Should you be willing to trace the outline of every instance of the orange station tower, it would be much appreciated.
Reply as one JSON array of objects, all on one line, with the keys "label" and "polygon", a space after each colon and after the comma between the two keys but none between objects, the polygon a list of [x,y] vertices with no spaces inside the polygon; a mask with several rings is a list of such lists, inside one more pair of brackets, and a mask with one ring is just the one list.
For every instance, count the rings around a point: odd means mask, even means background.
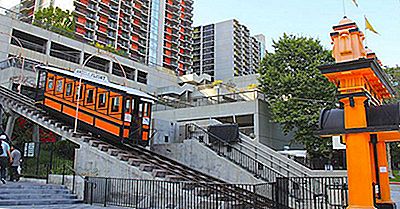
[{"label": "orange station tower", "polygon": [[337,62],[318,67],[325,76],[338,87],[339,98],[342,108],[334,110],[325,110],[321,113],[320,126],[320,136],[327,136],[340,135],[346,147],[349,195],[349,209],[397,208],[391,198],[390,193],[387,158],[386,153],[386,142],[400,140],[399,123],[398,119],[399,113],[399,105],[383,105],[383,100],[393,97],[394,91],[386,75],[374,54],[366,50],[363,44],[364,36],[354,21],[344,17],[338,25],[334,26],[331,35],[333,46],[333,56]]}]

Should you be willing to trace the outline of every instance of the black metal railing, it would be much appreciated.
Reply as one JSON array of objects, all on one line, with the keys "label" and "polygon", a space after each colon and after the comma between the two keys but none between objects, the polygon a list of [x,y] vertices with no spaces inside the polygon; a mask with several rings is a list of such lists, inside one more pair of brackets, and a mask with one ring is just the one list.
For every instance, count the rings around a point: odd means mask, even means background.
[{"label": "black metal railing", "polygon": [[[276,182],[276,177],[286,177],[274,169],[267,166],[260,161],[251,156],[230,144],[225,141],[219,137],[209,132],[204,128],[196,124],[187,124],[186,130],[189,130],[188,133],[189,138],[194,138],[214,151],[219,155],[224,157],[228,159],[246,170],[251,173],[256,177],[261,179],[267,182]],[[210,136],[214,139],[215,140],[210,140]]]},{"label": "black metal railing", "polygon": [[[271,200],[276,197],[274,188],[274,184],[267,183],[254,185],[238,184],[234,185],[230,184],[215,184],[192,182],[178,182],[166,181],[126,179],[110,178],[88,177],[86,182],[85,202],[91,204],[99,204],[105,206],[117,206],[137,208],[176,208],[195,209],[234,208],[287,208],[287,207]],[[234,193],[225,192],[228,187],[233,187],[239,191],[248,193],[247,199]]]},{"label": "black metal railing", "polygon": [[[287,201],[290,208],[299,209],[309,208],[318,209],[342,209],[347,208],[348,204],[348,196],[347,177],[293,177],[291,178],[287,178],[282,181],[286,181],[285,186],[283,189],[287,191],[286,196]],[[282,191],[281,194],[285,194]]]}]

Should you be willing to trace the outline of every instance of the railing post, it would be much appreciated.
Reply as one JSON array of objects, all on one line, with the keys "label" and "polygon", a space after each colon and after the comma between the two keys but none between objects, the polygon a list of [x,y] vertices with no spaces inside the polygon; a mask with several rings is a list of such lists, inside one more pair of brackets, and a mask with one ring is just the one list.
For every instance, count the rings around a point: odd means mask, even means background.
[{"label": "railing post", "polygon": [[49,167],[46,163],[45,167],[46,165],[46,184],[50,183],[49,182],[49,179],[50,171]]},{"label": "railing post", "polygon": [[77,194],[75,192],[75,182],[76,178],[75,180],[76,175],[74,171],[73,172],[73,177],[72,186],[72,190],[73,194]]},{"label": "railing post", "polygon": [[105,183],[104,198],[104,205],[103,203],[104,207],[107,207],[107,198],[108,184],[108,178],[105,179]]},{"label": "railing post", "polygon": [[88,185],[89,187],[88,182],[88,177],[85,177],[84,179],[83,194],[83,201],[86,205],[87,204],[89,203],[88,198]]},{"label": "railing post", "polygon": [[93,188],[94,190],[93,186],[94,188],[94,183],[92,182],[90,182],[90,205],[94,204],[93,203]]},{"label": "railing post", "polygon": [[62,185],[66,184],[65,183],[65,164],[63,164],[62,177]]}]

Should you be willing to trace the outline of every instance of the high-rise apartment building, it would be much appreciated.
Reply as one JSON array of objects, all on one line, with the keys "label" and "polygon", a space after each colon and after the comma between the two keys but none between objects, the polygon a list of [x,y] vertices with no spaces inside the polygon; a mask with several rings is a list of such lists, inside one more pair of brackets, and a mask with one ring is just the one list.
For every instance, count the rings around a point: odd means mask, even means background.
[{"label": "high-rise apartment building", "polygon": [[161,66],[174,70],[179,74],[184,74],[191,68],[192,62],[192,34],[193,0],[21,0],[22,7],[21,12],[26,16],[24,20],[31,22],[35,11],[41,8],[52,6],[74,11],[76,22],[76,34],[80,36],[88,42],[94,42],[120,50],[122,50],[134,60],[144,63]]},{"label": "high-rise apartment building", "polygon": [[179,76],[185,74],[191,70],[192,62],[192,34],[193,30],[192,26],[193,22],[192,20],[193,16],[193,0],[152,0],[152,16],[150,31],[150,48],[149,63],[151,64],[160,65],[170,69],[175,69]]},{"label": "high-rise apartment building", "polygon": [[214,80],[228,80],[236,76],[242,76],[256,73],[260,62],[265,53],[265,39],[264,35],[251,36],[248,28],[240,23],[236,20],[229,20],[224,22],[196,27],[194,30],[193,42],[194,40],[193,65],[193,72],[199,74],[208,74],[212,76]]}]

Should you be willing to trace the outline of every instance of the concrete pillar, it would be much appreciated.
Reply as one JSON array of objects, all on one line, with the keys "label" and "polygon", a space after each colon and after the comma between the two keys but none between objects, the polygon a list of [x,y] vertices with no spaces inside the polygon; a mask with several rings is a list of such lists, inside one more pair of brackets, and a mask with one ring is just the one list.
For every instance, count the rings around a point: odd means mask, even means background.
[{"label": "concrete pillar", "polygon": [[32,141],[35,142],[35,155],[39,156],[40,150],[40,138],[39,125],[34,124],[33,126],[32,133]]},{"label": "concrete pillar", "polygon": [[0,132],[3,132],[4,131],[3,122],[3,108],[1,104],[0,105]]},{"label": "concrete pillar", "polygon": [[[255,114],[253,116],[254,124],[253,122],[254,126],[254,134],[256,142],[260,142],[260,130],[261,132],[260,125],[260,106],[259,102],[261,101],[255,100]],[[262,127],[265,128],[267,127]]]},{"label": "concrete pillar", "polygon": [[17,114],[11,112],[8,118],[5,132],[10,139],[12,138],[12,135],[15,124],[16,118],[17,120],[18,115],[15,115]]},{"label": "concrete pillar", "polygon": [[111,74],[112,74],[113,66],[113,61],[110,61],[109,64],[108,69],[108,73]]},{"label": "concrete pillar", "polygon": [[46,44],[46,64],[50,63],[49,62],[50,54],[51,49],[50,51],[51,47],[51,41],[47,41]]},{"label": "concrete pillar", "polygon": [[40,142],[40,138],[39,125],[34,124],[33,126],[32,135],[32,141],[35,142]]},{"label": "concrete pillar", "polygon": [[84,53],[83,51],[80,53],[80,57],[79,64],[82,66],[84,62]]}]

